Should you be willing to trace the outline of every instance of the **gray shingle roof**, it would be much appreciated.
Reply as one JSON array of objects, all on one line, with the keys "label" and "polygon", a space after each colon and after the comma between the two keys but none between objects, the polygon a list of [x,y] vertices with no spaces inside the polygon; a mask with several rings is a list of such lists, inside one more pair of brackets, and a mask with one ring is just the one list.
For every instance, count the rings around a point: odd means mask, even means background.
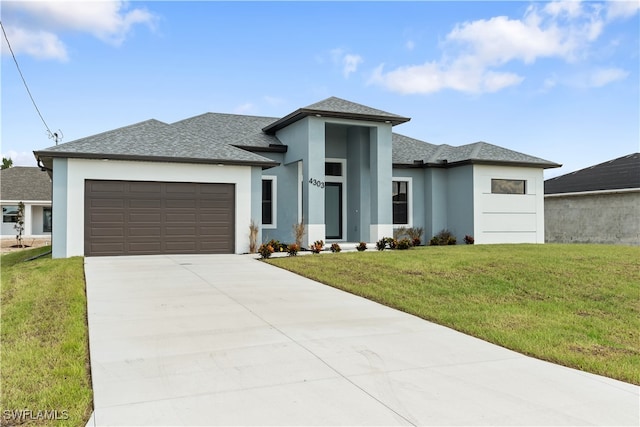
[{"label": "gray shingle roof", "polygon": [[299,109],[261,129],[268,134],[273,134],[278,130],[283,128],[294,122],[311,115],[319,115],[327,117],[386,122],[396,125],[409,121],[411,119],[405,117],[369,107],[339,98],[335,97],[331,97],[324,100]]},{"label": "gray shingle roof", "polygon": [[[47,160],[53,157],[107,158],[118,159],[206,163],[226,163],[274,166],[278,163],[256,153],[260,151],[286,149],[274,134],[276,130],[311,114],[319,114],[323,116],[375,121],[389,121],[393,124],[402,123],[410,119],[335,97],[331,97],[298,110],[283,118],[213,113],[207,113],[169,124],[153,119],[35,152],[36,156],[48,164]],[[547,168],[560,166],[555,163],[483,142],[456,147],[448,145],[436,145],[394,133],[392,161],[396,165],[413,165],[417,162],[434,166],[453,165],[467,162],[521,164]]]},{"label": "gray shingle roof", "polygon": [[37,167],[26,167],[16,166],[0,171],[0,200],[25,201],[51,201],[51,181],[49,175]]},{"label": "gray shingle roof", "polygon": [[274,165],[273,161],[267,158],[233,146],[218,139],[216,134],[211,132],[207,133],[198,124],[199,120],[194,120],[194,123],[180,123],[176,125],[171,125],[153,119],[128,126],[52,147],[36,152],[37,157],[78,157],[91,158],[138,159],[165,161],[186,161],[210,163],[241,163],[261,165]]},{"label": "gray shingle roof", "polygon": [[551,168],[561,166],[555,163],[484,142],[479,142],[456,147],[445,144],[441,145],[435,145],[411,138],[395,134],[393,134],[393,163],[397,165],[413,165],[417,160],[429,165],[441,165],[445,164],[452,165],[463,163],[486,163],[517,164],[537,166]]},{"label": "gray shingle roof", "polygon": [[553,194],[577,192],[612,190],[640,188],[640,153],[634,153],[629,155],[618,158],[557,177],[546,180],[544,183],[545,194]]}]

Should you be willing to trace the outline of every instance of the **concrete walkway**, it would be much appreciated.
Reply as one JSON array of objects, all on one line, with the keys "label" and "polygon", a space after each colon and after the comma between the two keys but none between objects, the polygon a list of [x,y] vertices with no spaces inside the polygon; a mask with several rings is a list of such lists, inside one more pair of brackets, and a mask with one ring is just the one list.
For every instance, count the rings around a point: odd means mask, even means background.
[{"label": "concrete walkway", "polygon": [[228,255],[86,258],[86,270],[91,364],[95,409],[90,425],[572,425],[638,425],[640,421],[639,387],[533,359],[256,261],[248,256]]}]

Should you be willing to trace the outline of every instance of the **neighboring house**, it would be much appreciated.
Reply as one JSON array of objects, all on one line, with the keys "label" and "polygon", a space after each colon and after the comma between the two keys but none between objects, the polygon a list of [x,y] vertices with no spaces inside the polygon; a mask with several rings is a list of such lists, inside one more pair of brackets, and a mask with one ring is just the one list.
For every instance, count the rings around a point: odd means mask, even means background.
[{"label": "neighboring house", "polygon": [[596,243],[640,245],[640,153],[635,153],[545,181],[545,226],[547,242],[560,243]]},{"label": "neighboring house", "polygon": [[24,215],[24,229],[23,234],[24,238],[50,236],[52,229],[51,191],[52,185],[50,176],[37,167],[23,167],[17,166],[9,168],[0,171],[0,203],[2,207],[2,217],[1,234],[3,238],[15,237],[17,233],[15,227],[17,219],[18,203],[23,202],[25,206]]},{"label": "neighboring house", "polygon": [[303,222],[306,226],[305,245],[317,240],[344,242],[373,242],[393,234],[394,226],[423,227],[425,240],[442,229],[450,229],[461,242],[465,235],[474,235],[476,243],[519,242],[544,243],[543,169],[560,165],[483,142],[457,147],[431,144],[391,132],[392,128],[411,119],[333,97],[297,110],[281,118],[208,113],[170,124],[151,120],[34,152],[40,165],[50,170],[53,176],[54,224],[53,256],[173,253],[243,253],[249,249],[249,226],[252,221],[260,226],[259,241],[271,239],[293,242],[293,224]]}]

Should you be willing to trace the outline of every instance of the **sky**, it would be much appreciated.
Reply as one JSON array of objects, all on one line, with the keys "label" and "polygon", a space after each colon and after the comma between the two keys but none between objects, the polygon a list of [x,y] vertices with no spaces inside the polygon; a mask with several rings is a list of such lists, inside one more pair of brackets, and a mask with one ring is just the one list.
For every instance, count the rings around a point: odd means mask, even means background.
[{"label": "sky", "polygon": [[3,26],[28,87],[45,122],[38,115],[3,37],[1,67],[1,155],[12,158],[15,165],[37,165],[32,152],[55,145],[47,130],[62,135],[62,143],[154,118],[169,123],[208,112],[280,117],[332,95],[412,119],[394,128],[395,132],[435,144],[461,145],[483,141],[559,163],[564,167],[545,171],[546,179],[640,151],[640,0],[535,2],[519,1],[310,2],[106,1],[61,2],[57,1],[2,1],[0,13]]}]

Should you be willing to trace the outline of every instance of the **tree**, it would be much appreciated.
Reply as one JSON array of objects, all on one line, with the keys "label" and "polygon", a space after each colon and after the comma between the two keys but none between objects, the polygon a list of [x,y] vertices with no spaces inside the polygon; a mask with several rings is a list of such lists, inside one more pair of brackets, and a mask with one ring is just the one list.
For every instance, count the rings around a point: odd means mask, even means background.
[{"label": "tree", "polygon": [[24,230],[24,219],[25,205],[21,200],[18,205],[16,220],[14,227],[17,233],[16,236],[17,241],[17,245],[22,248],[23,247],[23,238],[22,238]]},{"label": "tree", "polygon": [[7,158],[3,157],[2,160],[2,164],[0,169],[4,170],[5,169],[11,168],[13,166],[13,162],[11,158]]}]

